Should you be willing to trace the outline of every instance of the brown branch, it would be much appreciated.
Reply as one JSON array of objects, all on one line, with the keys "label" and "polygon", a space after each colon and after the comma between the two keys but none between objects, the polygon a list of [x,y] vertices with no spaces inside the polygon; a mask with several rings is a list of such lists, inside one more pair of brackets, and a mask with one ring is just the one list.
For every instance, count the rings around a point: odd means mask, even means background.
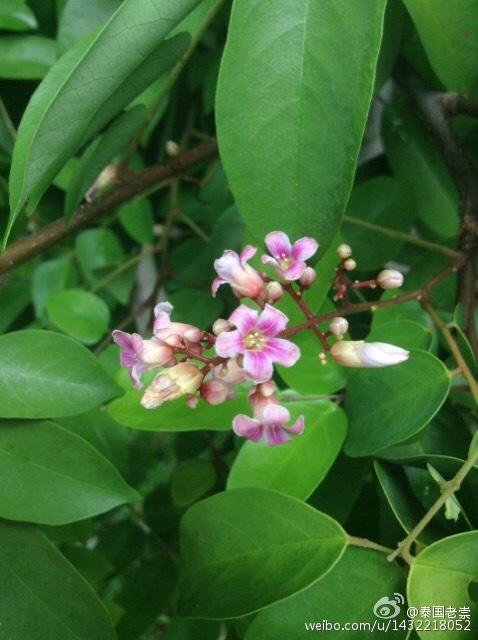
[{"label": "brown branch", "polygon": [[476,354],[478,354],[478,340],[474,317],[476,298],[475,282],[476,278],[476,266],[478,258],[478,170],[464,149],[452,126],[450,117],[463,114],[478,116],[478,104],[464,97],[449,93],[427,91],[420,80],[408,70],[406,63],[402,63],[396,75],[398,82],[409,96],[431,135],[434,142],[439,151],[458,192],[460,225],[459,238],[459,250],[465,257],[458,278],[458,299],[463,307],[463,316],[464,330],[471,343]]},{"label": "brown branch", "polygon": [[59,219],[47,225],[38,231],[11,244],[0,256],[0,275],[7,273],[65,239],[110,213],[123,204],[146,192],[156,185],[170,178],[181,174],[194,164],[214,156],[217,152],[217,141],[213,138],[186,151],[167,164],[150,167],[138,173],[128,175],[123,181],[102,197],[88,204],[81,206],[74,214],[69,225],[66,226],[63,219]]}]

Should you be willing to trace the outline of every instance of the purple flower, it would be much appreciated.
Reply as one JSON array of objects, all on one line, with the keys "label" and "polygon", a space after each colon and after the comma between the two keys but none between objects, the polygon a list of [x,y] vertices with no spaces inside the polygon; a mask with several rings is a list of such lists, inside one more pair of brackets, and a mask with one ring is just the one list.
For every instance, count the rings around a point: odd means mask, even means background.
[{"label": "purple flower", "polygon": [[253,299],[261,297],[263,290],[264,282],[260,274],[247,263],[255,254],[258,249],[248,244],[239,255],[235,251],[229,250],[224,251],[223,256],[214,261],[214,267],[219,276],[214,279],[212,286],[212,291],[214,298],[218,289],[222,284],[229,283],[234,293],[238,298],[245,297]]},{"label": "purple flower", "polygon": [[168,364],[174,363],[174,350],[168,345],[163,343],[155,338],[148,340],[143,340],[141,336],[135,333],[129,334],[115,329],[112,334],[113,340],[120,348],[120,364],[128,369],[130,377],[135,388],[141,388],[140,376],[144,371]]},{"label": "purple flower", "polygon": [[284,330],[288,320],[287,316],[267,303],[260,315],[255,311],[244,305],[239,306],[229,318],[229,322],[238,329],[222,333],[216,338],[215,349],[218,356],[226,358],[232,358],[243,353],[243,368],[248,378],[256,382],[265,382],[272,377],[274,362],[287,367],[293,366],[297,361],[300,355],[300,351],[296,345],[289,341],[274,337]]},{"label": "purple flower", "polygon": [[307,267],[305,260],[314,255],[318,248],[318,244],[313,238],[307,237],[300,238],[292,245],[287,235],[279,230],[268,234],[265,239],[265,243],[271,255],[262,257],[262,262],[273,266],[280,277],[288,281],[292,281],[300,279]]},{"label": "purple flower", "polygon": [[288,410],[278,404],[270,403],[263,408],[260,417],[251,418],[245,415],[241,414],[235,417],[233,421],[233,429],[236,434],[247,439],[257,442],[265,440],[268,445],[272,446],[284,444],[290,440],[290,436],[301,434],[304,428],[304,419],[301,415],[291,427],[284,426],[290,421],[290,415]]}]

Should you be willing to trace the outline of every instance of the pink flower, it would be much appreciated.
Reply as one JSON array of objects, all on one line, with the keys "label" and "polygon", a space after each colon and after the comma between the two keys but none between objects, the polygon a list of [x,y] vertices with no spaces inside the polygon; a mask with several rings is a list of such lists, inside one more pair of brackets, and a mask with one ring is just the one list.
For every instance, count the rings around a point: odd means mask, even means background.
[{"label": "pink flower", "polygon": [[238,329],[222,333],[216,338],[215,349],[218,356],[226,358],[232,358],[243,353],[243,368],[248,378],[256,382],[265,382],[272,377],[274,362],[287,367],[291,367],[296,363],[300,355],[298,347],[288,340],[274,337],[284,330],[288,320],[287,316],[267,303],[259,316],[257,311],[241,305],[233,313],[228,320]]},{"label": "pink flower", "polygon": [[287,409],[277,404],[277,399],[273,393],[269,393],[269,389],[261,390],[264,385],[260,385],[250,393],[249,399],[253,410],[253,418],[240,414],[233,419],[233,429],[236,434],[256,442],[263,440],[270,446],[280,445],[289,441],[291,436],[302,434],[304,427],[304,419],[301,415],[291,427],[284,426],[290,421],[290,415]]},{"label": "pink flower", "polygon": [[307,237],[300,238],[292,245],[287,235],[279,230],[268,234],[265,239],[265,243],[271,255],[262,257],[262,262],[273,266],[279,276],[286,280],[291,281],[300,279],[307,267],[305,261],[315,254],[318,248],[318,244],[313,238]]},{"label": "pink flower", "polygon": [[139,389],[142,385],[140,379],[141,374],[145,371],[174,362],[174,350],[168,345],[163,343],[155,338],[148,340],[143,340],[141,336],[135,333],[129,334],[115,329],[112,334],[113,340],[120,348],[120,364],[128,369],[134,387]]},{"label": "pink flower", "polygon": [[214,267],[219,276],[214,279],[212,286],[212,293],[215,298],[218,289],[222,284],[229,283],[234,293],[238,298],[245,297],[253,299],[261,297],[263,290],[264,282],[260,274],[247,263],[255,254],[258,249],[248,244],[239,255],[235,251],[229,250],[224,251],[223,256],[214,261]]},{"label": "pink flower", "polygon": [[173,306],[168,302],[163,302],[156,305],[154,310],[155,320],[153,326],[153,332],[156,338],[172,346],[178,346],[184,340],[191,342],[199,342],[203,332],[198,328],[186,323],[171,322],[170,315],[173,310]]},{"label": "pink flower", "polygon": [[212,405],[220,404],[230,397],[231,392],[228,385],[221,379],[214,378],[203,383],[200,388],[200,395],[206,402]]}]

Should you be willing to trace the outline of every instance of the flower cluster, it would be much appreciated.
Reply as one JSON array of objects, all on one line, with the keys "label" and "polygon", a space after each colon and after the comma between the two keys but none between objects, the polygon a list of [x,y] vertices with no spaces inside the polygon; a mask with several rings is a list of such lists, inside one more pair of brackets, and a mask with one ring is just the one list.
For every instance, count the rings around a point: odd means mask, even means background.
[{"label": "flower cluster", "polygon": [[[269,445],[281,445],[304,430],[304,420],[302,415],[291,425],[289,411],[279,404],[276,387],[273,381],[274,365],[292,367],[300,358],[300,349],[287,338],[305,330],[312,330],[320,342],[319,362],[325,365],[328,355],[339,364],[348,367],[382,367],[400,363],[408,359],[408,352],[393,345],[344,340],[349,328],[347,320],[339,314],[330,321],[325,331],[319,330],[320,316],[314,317],[301,296],[316,280],[316,271],[305,262],[317,252],[318,244],[313,238],[304,237],[292,244],[285,233],[276,231],[266,235],[265,242],[269,254],[262,256],[262,264],[272,266],[275,277],[259,271],[249,264],[258,249],[249,245],[239,254],[229,249],[213,263],[217,274],[212,284],[212,295],[216,295],[220,286],[228,284],[237,298],[247,300],[249,304],[240,304],[227,319],[220,318],[214,322],[212,332],[204,331],[192,325],[171,320],[173,306],[167,302],[161,302],[154,309],[153,336],[149,339],[117,330],[113,332],[113,340],[120,346],[120,364],[128,369],[133,386],[138,389],[144,387],[140,377],[149,370],[159,370],[142,394],[141,405],[147,409],[155,409],[165,402],[183,397],[192,409],[196,406],[200,398],[213,406],[233,398],[236,386],[249,383],[248,399],[252,417],[243,414],[235,416],[232,426],[236,434],[255,442],[263,441]],[[375,280],[351,281],[347,274],[357,267],[350,246],[342,244],[338,247],[337,254],[340,260],[333,279],[334,299],[350,306],[347,296],[350,290],[364,287],[389,289],[401,286],[403,279],[399,271],[384,269]],[[289,318],[275,306],[285,294],[289,295],[304,313],[306,324],[287,328]]]}]

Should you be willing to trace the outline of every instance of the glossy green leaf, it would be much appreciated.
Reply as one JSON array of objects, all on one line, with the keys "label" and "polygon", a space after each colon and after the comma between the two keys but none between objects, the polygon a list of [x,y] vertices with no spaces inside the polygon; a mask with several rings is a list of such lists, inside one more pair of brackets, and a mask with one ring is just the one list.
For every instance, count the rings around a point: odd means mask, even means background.
[{"label": "glossy green leaf", "polygon": [[38,265],[34,273],[32,281],[32,299],[35,310],[35,314],[37,318],[43,318],[45,314],[45,306],[46,302],[51,295],[76,284],[76,277],[75,268],[73,262],[69,256],[63,256],[52,260],[47,260]]},{"label": "glossy green leaf", "polygon": [[0,150],[10,156],[12,152],[16,134],[16,131],[4,103],[0,96]]},{"label": "glossy green leaf", "polygon": [[95,344],[107,332],[110,319],[110,313],[107,305],[101,298],[90,292],[79,289],[65,289],[49,297],[46,306],[47,316],[52,325],[74,338],[86,344]]},{"label": "glossy green leaf", "polygon": [[241,616],[256,611],[297,592],[312,584],[331,569],[345,550],[346,536],[340,525],[330,518],[294,498],[272,491],[261,489],[234,489],[208,498],[193,506],[186,514],[181,524],[182,573],[178,611],[180,616],[218,619]]},{"label": "glossy green leaf", "polygon": [[[14,151],[10,181],[11,215],[6,237],[16,216],[31,197],[30,211],[63,165],[82,145],[93,137],[102,127],[155,79],[178,60],[189,44],[189,36],[182,33],[164,44],[164,39],[174,26],[197,4],[198,0],[179,0],[172,6],[166,2],[152,3],[148,0],[125,0],[99,34],[81,41],[63,56],[40,86],[30,102],[21,122]],[[95,77],[102,80],[91,82],[93,68]]]},{"label": "glossy green leaf", "polygon": [[38,26],[37,21],[33,12],[23,0],[2,0],[0,7],[0,29],[14,31],[24,31],[34,29]]},{"label": "glossy green leaf", "polygon": [[171,478],[171,495],[174,503],[180,506],[186,506],[196,501],[209,491],[215,485],[216,479],[216,473],[213,464],[208,460],[198,458],[184,461],[177,466],[174,471]]},{"label": "glossy green leaf", "polygon": [[0,286],[0,333],[3,333],[8,328],[30,303],[30,287],[27,279],[13,275],[10,279]]},{"label": "glossy green leaf", "polygon": [[429,353],[417,350],[411,352],[409,360],[399,365],[375,369],[357,369],[350,374],[347,392],[346,407],[349,420],[349,429],[345,447],[346,454],[353,456],[371,455],[393,444],[404,441],[419,431],[431,420],[446,398],[450,387],[450,378],[447,370],[443,363]]},{"label": "glossy green leaf", "polygon": [[[470,613],[469,629],[474,629],[478,623],[478,604],[470,599],[469,588],[470,583],[478,577],[478,555],[476,551],[478,544],[478,531],[458,534],[438,541],[428,547],[420,553],[410,569],[407,587],[409,605],[418,608],[428,606],[439,603],[456,609],[458,619],[460,607],[469,607]],[[434,628],[433,621],[428,631],[419,630],[418,634],[420,638],[431,640],[441,640],[446,635],[447,640],[464,640],[470,637],[470,631],[466,629],[465,620],[463,620],[463,628],[445,631]],[[424,630],[424,619],[420,613],[414,620],[421,623]],[[440,624],[438,618],[435,623]]]},{"label": "glossy green leaf", "polygon": [[9,422],[3,421],[0,426],[0,455],[2,480],[0,484],[0,516],[9,519],[51,525],[62,525],[106,512],[121,504],[140,500],[140,496],[124,482],[117,470],[91,445],[78,436],[51,422]]},{"label": "glossy green leaf", "polygon": [[84,153],[76,170],[72,176],[65,198],[65,216],[68,220],[73,212],[81,202],[89,188],[93,185],[101,172],[127,144],[145,117],[145,108],[139,105],[126,111],[117,118],[104,134],[92,143]]},{"label": "glossy green leaf", "polygon": [[44,418],[74,415],[87,411],[117,395],[119,389],[108,376],[91,353],[83,346],[66,336],[48,331],[26,330],[7,334],[0,337],[0,417],[17,418]]},{"label": "glossy green leaf", "polygon": [[0,605],[1,635],[8,640],[40,639],[47,640],[115,640],[115,633],[106,610],[89,585],[44,535],[33,527],[0,521],[0,564],[2,576],[0,583]]},{"label": "glossy green leaf", "polygon": [[184,399],[167,402],[154,410],[146,410],[140,405],[141,393],[130,389],[121,397],[111,403],[108,408],[109,414],[120,424],[137,429],[156,431],[192,431],[205,429],[210,430],[228,430],[232,428],[232,419],[239,413],[248,413],[249,409],[245,395],[240,394],[233,400],[217,405],[210,405],[201,400],[195,409],[191,409],[186,406]]},{"label": "glossy green leaf", "polygon": [[398,320],[394,321],[380,323],[379,326],[373,328],[371,332],[367,337],[368,343],[373,341],[391,343],[407,350],[414,349],[429,350],[431,345],[432,339],[431,331],[422,325],[416,322],[408,320]]},{"label": "glossy green leaf", "polygon": [[105,23],[119,7],[121,0],[66,0],[64,7],[59,20],[58,29],[58,41],[61,49],[65,51],[85,36],[93,31],[102,27]]},{"label": "glossy green leaf", "polygon": [[216,103],[219,146],[224,167],[241,216],[257,239],[273,229],[282,229],[293,236],[308,235],[316,236],[324,249],[328,246],[338,229],[352,183],[354,169],[370,103],[381,36],[385,4],[382,0],[354,3],[343,0],[332,2],[310,2],[306,0],[235,0],[220,72]]},{"label": "glossy green leaf", "polygon": [[0,39],[0,78],[22,80],[32,80],[41,79],[45,76],[56,61],[57,57],[57,47],[54,40],[42,36],[32,35],[15,35],[7,36],[3,35]]},{"label": "glossy green leaf", "polygon": [[387,108],[385,112],[383,137],[388,161],[403,190],[408,193],[412,199],[412,205],[420,219],[431,231],[441,238],[449,238],[456,235],[458,223],[458,196],[438,151],[417,117],[403,104],[397,102]]},{"label": "glossy green leaf", "polygon": [[136,198],[119,208],[118,213],[118,218],[124,230],[132,239],[141,244],[152,244],[154,239],[153,230],[154,218],[151,204],[149,200],[145,198]]},{"label": "glossy green leaf", "polygon": [[[327,575],[312,586],[300,593],[259,613],[250,626],[244,640],[299,640],[321,635],[337,640],[350,640],[351,636],[357,640],[368,640],[371,636],[371,628],[377,618],[374,614],[374,606],[378,600],[386,596],[392,597],[395,592],[404,593],[405,583],[405,576],[396,564],[388,562],[384,556],[371,550],[349,547],[340,560]],[[363,629],[335,631],[330,629],[326,630],[314,625],[323,623],[324,619],[331,623],[370,622],[370,629]],[[399,630],[395,633],[390,633],[393,638],[407,638],[407,630]],[[398,616],[396,620],[398,626],[404,616]]]},{"label": "glossy green leaf", "polygon": [[477,95],[478,89],[478,69],[476,63],[478,56],[478,12],[475,0],[455,0],[451,2],[444,0],[435,0],[431,3],[420,0],[403,0],[414,22],[432,68],[447,89],[468,95]]},{"label": "glossy green leaf", "polygon": [[273,489],[305,500],[320,483],[327,473],[341,448],[346,432],[346,418],[344,412],[330,401],[300,402],[281,403],[290,410],[293,420],[299,415],[305,415],[305,429],[303,434],[294,438],[286,445],[274,447],[250,442],[244,444],[234,462],[228,478],[228,489],[243,487],[255,487]]}]

